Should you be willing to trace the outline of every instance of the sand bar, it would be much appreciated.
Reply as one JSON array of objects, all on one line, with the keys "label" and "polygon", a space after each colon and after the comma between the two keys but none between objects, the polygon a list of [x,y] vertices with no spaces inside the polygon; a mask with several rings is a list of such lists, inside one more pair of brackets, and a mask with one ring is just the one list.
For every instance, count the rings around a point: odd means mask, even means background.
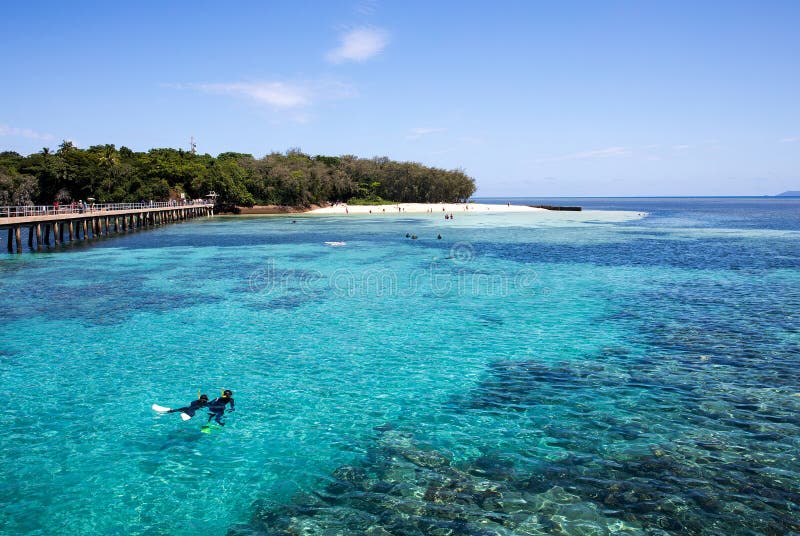
[{"label": "sand bar", "polygon": [[308,214],[392,214],[415,213],[435,213],[446,214],[453,213],[520,212],[548,212],[544,209],[536,208],[524,205],[504,204],[456,203],[402,203],[387,205],[349,205],[341,203],[332,206],[317,208],[307,211]]}]

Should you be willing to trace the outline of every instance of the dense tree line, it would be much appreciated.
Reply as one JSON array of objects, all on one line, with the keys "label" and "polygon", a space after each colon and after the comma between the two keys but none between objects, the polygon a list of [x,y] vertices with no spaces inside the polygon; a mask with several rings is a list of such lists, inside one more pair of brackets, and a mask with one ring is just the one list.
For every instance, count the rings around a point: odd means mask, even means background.
[{"label": "dense tree line", "polygon": [[81,150],[69,142],[63,142],[55,152],[48,149],[26,156],[11,152],[0,152],[0,205],[52,204],[55,200],[62,203],[93,198],[99,203],[174,199],[185,193],[187,198],[202,198],[212,191],[219,195],[219,202],[241,205],[266,204],[302,206],[340,201],[454,202],[465,201],[475,192],[475,181],[460,170],[444,170],[410,162],[396,162],[384,157],[368,159],[351,156],[310,156],[296,149],[281,153],[273,153],[258,159],[249,154],[226,152],[215,157],[172,149],[153,149],[147,152],[135,152],[125,147],[117,148],[113,145],[98,145]]}]

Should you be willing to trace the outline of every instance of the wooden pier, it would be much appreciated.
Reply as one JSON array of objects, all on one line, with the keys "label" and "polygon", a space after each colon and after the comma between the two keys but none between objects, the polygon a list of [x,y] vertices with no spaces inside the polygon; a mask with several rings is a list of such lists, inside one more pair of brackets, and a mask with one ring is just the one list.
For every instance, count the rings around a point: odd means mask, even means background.
[{"label": "wooden pier", "polygon": [[187,204],[159,203],[47,206],[0,207],[0,236],[7,234],[7,251],[20,253],[24,251],[23,243],[27,240],[27,249],[31,251],[40,251],[45,247],[57,246],[83,240],[87,240],[121,234],[140,229],[146,229],[200,217],[213,215],[214,204],[210,202],[200,201]]}]

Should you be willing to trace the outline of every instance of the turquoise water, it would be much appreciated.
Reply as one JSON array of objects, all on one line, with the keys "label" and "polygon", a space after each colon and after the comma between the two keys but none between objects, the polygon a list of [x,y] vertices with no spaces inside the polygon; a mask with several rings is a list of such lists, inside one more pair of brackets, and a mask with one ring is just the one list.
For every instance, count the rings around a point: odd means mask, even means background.
[{"label": "turquoise water", "polygon": [[[800,493],[800,376],[795,372],[800,346],[800,200],[717,200],[582,200],[583,205],[603,211],[544,215],[458,214],[452,222],[435,215],[323,217],[303,216],[206,219],[103,240],[58,252],[0,256],[0,388],[9,398],[0,417],[0,534],[325,534],[571,534],[636,533],[783,534],[799,531]],[[221,431],[202,434],[203,414],[188,422],[150,410],[151,403],[175,407],[189,403],[200,390],[216,397],[222,387],[234,390],[237,408]]]}]

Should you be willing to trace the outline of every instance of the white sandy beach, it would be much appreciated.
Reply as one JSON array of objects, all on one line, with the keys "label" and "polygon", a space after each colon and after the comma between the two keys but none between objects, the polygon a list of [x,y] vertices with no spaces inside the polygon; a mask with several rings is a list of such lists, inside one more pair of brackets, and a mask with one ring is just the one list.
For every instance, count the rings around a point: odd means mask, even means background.
[{"label": "white sandy beach", "polygon": [[547,212],[546,210],[523,205],[504,205],[469,203],[403,203],[387,205],[349,205],[343,203],[332,206],[317,208],[306,212],[310,214],[391,214],[414,213],[439,213],[443,214],[471,212],[502,212],[506,213],[513,212]]}]

